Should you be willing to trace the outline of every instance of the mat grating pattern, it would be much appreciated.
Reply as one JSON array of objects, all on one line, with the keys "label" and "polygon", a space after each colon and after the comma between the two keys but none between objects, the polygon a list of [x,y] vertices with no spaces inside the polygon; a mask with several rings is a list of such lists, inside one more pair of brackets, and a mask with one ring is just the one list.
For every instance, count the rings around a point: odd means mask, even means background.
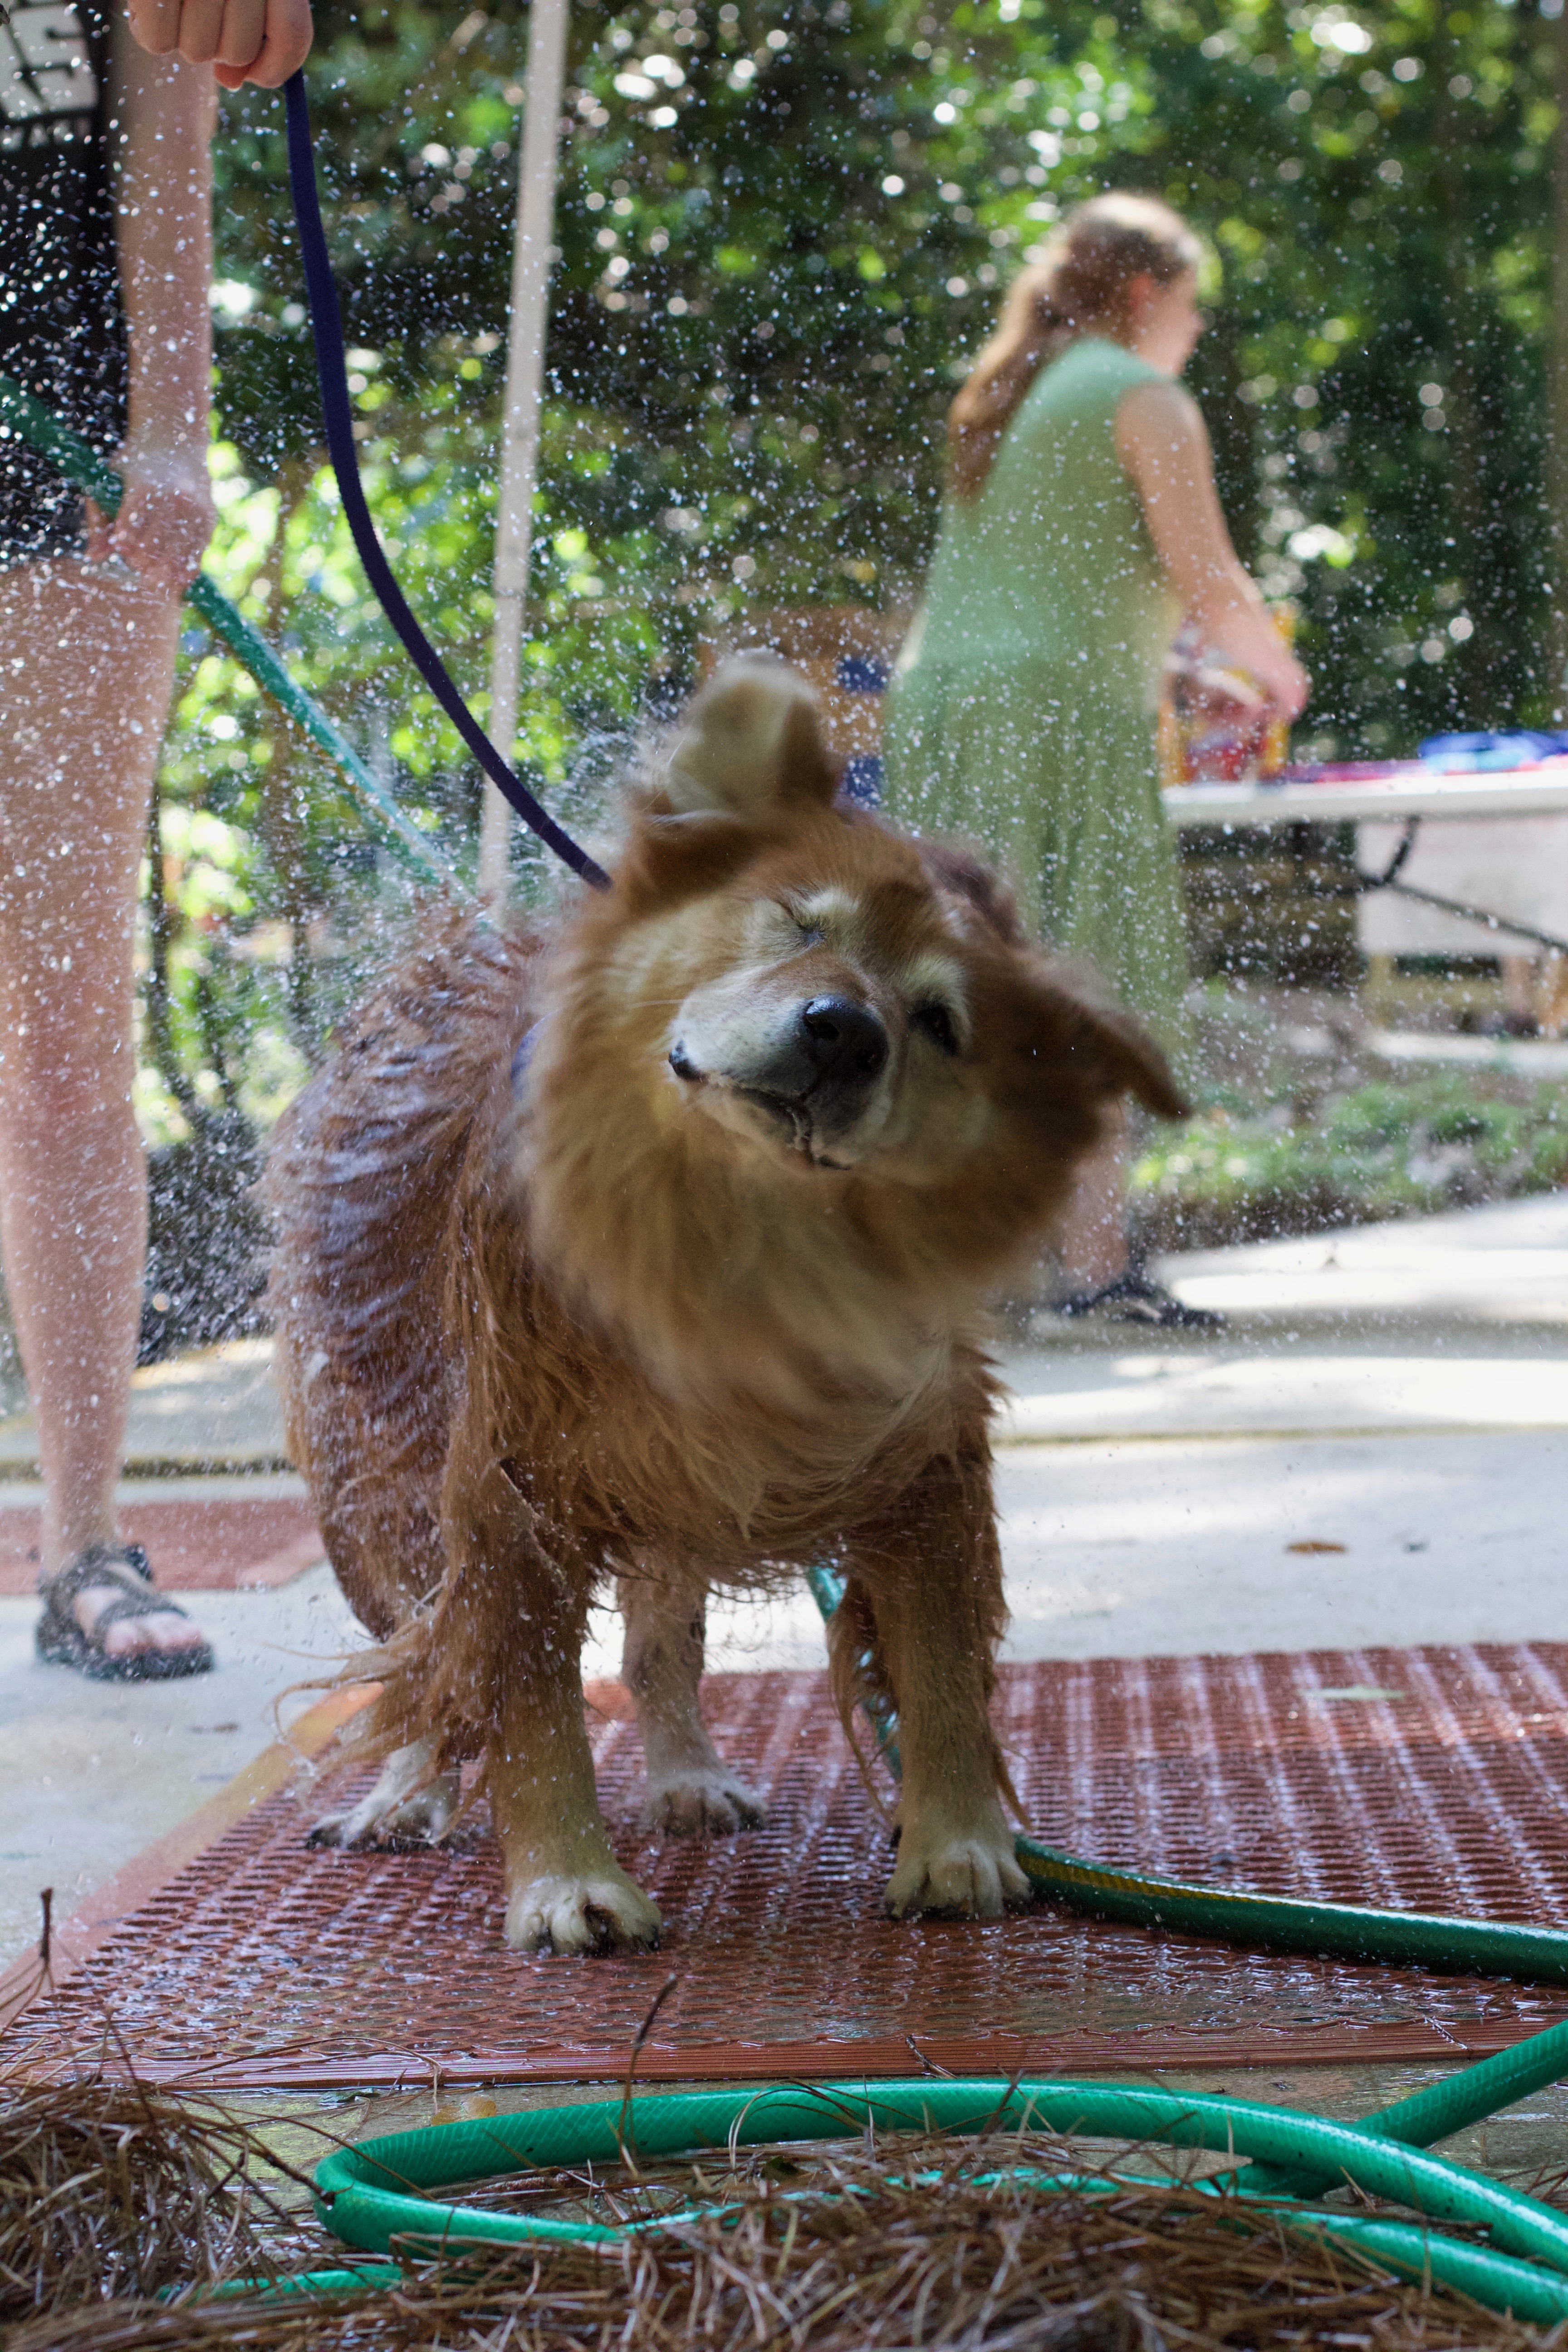
[{"label": "mat grating pattern", "polygon": [[[1306,2063],[1494,2050],[1568,2011],[1568,1993],[1181,1943],[1072,1918],[1046,1906],[996,1924],[887,1924],[879,1915],[888,1844],[816,1675],[714,1677],[706,1705],[720,1746],[770,1800],[765,1831],[709,1844],[641,1839],[634,1828],[641,1751],[618,1685],[595,1685],[591,1717],[603,1804],[622,1859],[655,1894],[667,1925],[662,1952],[580,1963],[511,1953],[502,1945],[499,1858],[479,1819],[443,1853],[346,1854],[304,1849],[303,1829],[363,1775],[299,1779],[208,1848],[114,1929],[53,2000],[34,2005],[0,2042],[0,2062],[48,2067],[68,2043],[97,2042],[106,1994],[128,2052],[147,2076],[241,2086],[582,2078],[615,2074],[656,1990],[679,1974],[638,2070],[648,2078],[909,2072],[911,2046],[947,2070]],[[1281,1894],[1568,1927],[1568,1644],[1014,1666],[1002,1673],[997,1717],[1035,1833],[1094,1858]]]}]

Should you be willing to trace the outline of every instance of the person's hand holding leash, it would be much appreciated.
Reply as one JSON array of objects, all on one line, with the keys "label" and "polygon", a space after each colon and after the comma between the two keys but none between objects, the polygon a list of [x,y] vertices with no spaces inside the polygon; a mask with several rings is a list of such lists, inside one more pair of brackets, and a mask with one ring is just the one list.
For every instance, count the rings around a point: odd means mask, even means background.
[{"label": "person's hand holding leash", "polygon": [[190,63],[212,65],[216,79],[226,89],[236,89],[247,80],[264,88],[279,88],[303,63],[312,44],[311,0],[127,0],[128,21],[138,42],[153,57],[177,55]]}]

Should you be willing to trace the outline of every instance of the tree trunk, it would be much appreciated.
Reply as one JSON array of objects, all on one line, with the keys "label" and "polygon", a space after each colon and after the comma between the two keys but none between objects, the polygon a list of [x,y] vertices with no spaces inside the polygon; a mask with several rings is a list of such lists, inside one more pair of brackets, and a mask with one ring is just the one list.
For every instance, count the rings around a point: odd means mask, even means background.
[{"label": "tree trunk", "polygon": [[[290,930],[288,977],[289,1020],[296,1042],[313,1062],[318,1045],[308,929],[310,907],[304,830],[290,773],[296,748],[289,723],[278,705],[267,698],[263,725],[269,754],[260,783],[260,831],[278,885],[278,912]],[[277,530],[262,572],[269,586],[268,627],[275,641],[281,635],[283,553],[288,523],[307,495],[320,459],[313,455],[286,458],[279,469],[279,504]]]},{"label": "tree trunk", "polygon": [[1561,9],[1554,29],[1554,84],[1558,115],[1553,151],[1553,246],[1552,280],[1552,328],[1548,360],[1548,504],[1552,541],[1552,598],[1547,646],[1550,689],[1555,719],[1561,724],[1568,713],[1568,8]]},{"label": "tree trunk", "polygon": [[1466,128],[1448,84],[1462,65],[1459,44],[1450,36],[1434,41],[1430,58],[1436,83],[1434,140],[1436,190],[1444,247],[1443,308],[1447,332],[1449,378],[1446,390],[1448,472],[1457,567],[1475,630],[1454,659],[1462,682],[1460,722],[1483,727],[1496,722],[1489,681],[1500,647],[1487,589],[1489,508],[1485,459],[1485,412],[1478,342],[1480,325],[1471,287],[1471,236],[1466,169]]}]

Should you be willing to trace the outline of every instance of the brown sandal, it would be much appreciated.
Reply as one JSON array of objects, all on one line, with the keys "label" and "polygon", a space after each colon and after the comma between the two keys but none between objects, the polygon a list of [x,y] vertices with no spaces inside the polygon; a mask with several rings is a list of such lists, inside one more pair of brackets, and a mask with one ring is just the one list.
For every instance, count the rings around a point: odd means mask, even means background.
[{"label": "brown sandal", "polygon": [[[137,1651],[113,1655],[103,1647],[102,1634],[114,1622],[161,1613],[185,1614],[153,1588],[151,1565],[142,1546],[100,1543],[87,1547],[40,1588],[46,1606],[36,1631],[36,1648],[40,1660],[73,1666],[89,1678],[106,1681],[135,1681],[182,1678],[211,1671],[216,1662],[209,1643],[180,1651]],[[69,1606],[83,1591],[96,1587],[116,1587],[116,1597],[104,1604],[90,1633],[81,1626]]]}]

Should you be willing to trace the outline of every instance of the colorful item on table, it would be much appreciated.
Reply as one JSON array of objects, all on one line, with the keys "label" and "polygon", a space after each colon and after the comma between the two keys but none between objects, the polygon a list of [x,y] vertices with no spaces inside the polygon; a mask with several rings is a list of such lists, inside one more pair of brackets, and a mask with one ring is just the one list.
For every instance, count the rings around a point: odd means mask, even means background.
[{"label": "colorful item on table", "polygon": [[[1289,755],[1289,722],[1270,709],[1247,708],[1258,688],[1248,674],[1208,649],[1190,622],[1177,634],[1168,663],[1166,689],[1159,709],[1158,745],[1162,785],[1167,787],[1194,782],[1253,781],[1275,777],[1283,771]],[[1295,607],[1282,604],[1269,607],[1270,617],[1286,645],[1293,643],[1296,623]],[[1230,710],[1220,709],[1229,688],[1237,697]]]},{"label": "colorful item on table", "polygon": [[1417,749],[1423,765],[1440,772],[1510,772],[1568,756],[1568,731],[1528,730],[1442,733],[1424,740]]},{"label": "colorful item on table", "polygon": [[1283,783],[1324,782],[1364,782],[1422,776],[1472,773],[1513,774],[1568,760],[1568,731],[1519,730],[1443,734],[1423,740],[1415,758],[1291,763],[1268,780]]}]

